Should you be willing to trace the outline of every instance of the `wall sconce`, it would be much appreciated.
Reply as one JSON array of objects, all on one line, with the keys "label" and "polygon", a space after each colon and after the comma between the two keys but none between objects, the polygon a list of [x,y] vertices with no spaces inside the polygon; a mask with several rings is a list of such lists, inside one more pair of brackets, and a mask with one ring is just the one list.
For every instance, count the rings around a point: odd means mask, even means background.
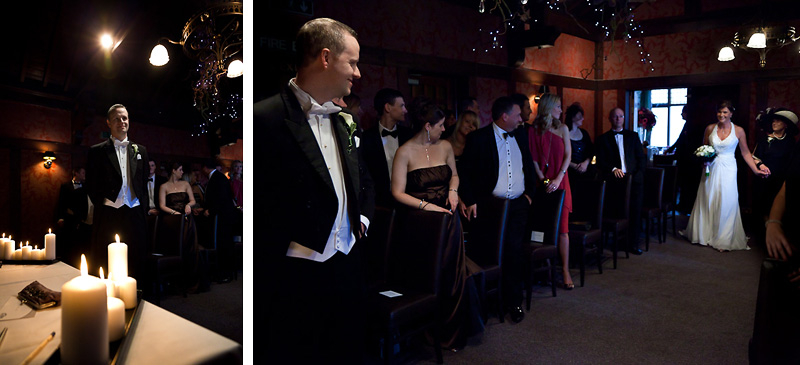
[{"label": "wall sconce", "polygon": [[53,151],[46,151],[43,155],[43,159],[45,160],[44,165],[45,168],[49,170],[52,165],[52,161],[56,159],[55,155]]},{"label": "wall sconce", "polygon": [[537,94],[534,98],[535,103],[538,104],[541,98],[541,95],[546,94],[544,93],[549,93],[549,87],[546,85],[541,85]]}]

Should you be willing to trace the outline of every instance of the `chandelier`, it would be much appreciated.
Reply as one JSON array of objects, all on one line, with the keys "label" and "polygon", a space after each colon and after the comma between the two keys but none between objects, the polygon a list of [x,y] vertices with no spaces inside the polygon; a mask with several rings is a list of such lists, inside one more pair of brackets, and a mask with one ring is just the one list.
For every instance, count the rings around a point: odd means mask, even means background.
[{"label": "chandelier", "polygon": [[725,62],[735,59],[734,51],[732,47],[754,52],[758,53],[760,59],[759,66],[763,68],[766,64],[766,54],[771,50],[776,49],[795,42],[800,38],[796,34],[795,28],[791,26],[759,26],[759,27],[737,32],[735,33],[730,46],[726,46],[720,49],[717,60]]},{"label": "chandelier", "polygon": [[220,91],[220,84],[223,77],[232,78],[242,76],[244,67],[242,61],[243,29],[242,25],[243,15],[241,1],[219,1],[213,3],[190,18],[184,26],[181,39],[177,42],[163,36],[151,52],[150,63],[158,67],[166,65],[169,61],[169,54],[162,42],[180,45],[187,57],[197,62],[196,72],[199,78],[192,84],[194,105],[202,115],[204,122],[197,126],[197,134],[206,134],[220,118],[238,119],[238,110],[242,104],[241,91],[224,95]]}]

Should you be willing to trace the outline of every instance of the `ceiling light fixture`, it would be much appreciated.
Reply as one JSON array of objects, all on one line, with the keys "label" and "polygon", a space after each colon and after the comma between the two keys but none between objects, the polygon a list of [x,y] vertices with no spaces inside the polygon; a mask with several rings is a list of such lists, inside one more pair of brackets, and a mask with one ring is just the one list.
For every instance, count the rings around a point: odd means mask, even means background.
[{"label": "ceiling light fixture", "polygon": [[224,116],[237,119],[235,109],[226,104],[241,102],[241,97],[235,94],[223,95],[219,90],[220,79],[224,75],[230,78],[241,76],[244,68],[242,62],[243,34],[242,1],[223,1],[214,3],[191,17],[184,26],[181,39],[177,42],[163,36],[151,52],[150,63],[155,66],[163,66],[169,62],[169,54],[162,41],[182,46],[184,55],[197,62],[196,71],[199,75],[199,79],[193,83],[194,105],[201,113],[205,121],[198,129],[198,134],[205,134],[219,117]]},{"label": "ceiling light fixture", "polygon": [[[730,46],[726,46],[720,49],[717,60],[725,62],[735,59],[733,48],[738,48],[749,51],[755,52],[759,54],[759,65],[762,69],[766,64],[766,54],[771,50],[776,49],[795,42],[799,39],[793,26],[760,26],[740,31],[735,33]],[[745,45],[744,39],[748,40]]]}]

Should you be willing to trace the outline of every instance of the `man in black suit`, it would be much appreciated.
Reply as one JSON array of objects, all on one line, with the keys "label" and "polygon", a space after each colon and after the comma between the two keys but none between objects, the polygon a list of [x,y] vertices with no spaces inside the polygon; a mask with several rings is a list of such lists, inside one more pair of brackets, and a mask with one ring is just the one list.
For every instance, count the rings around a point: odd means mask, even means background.
[{"label": "man in black suit", "polygon": [[90,249],[91,230],[94,207],[88,197],[87,190],[83,186],[86,175],[86,169],[79,166],[72,169],[72,180],[61,185],[57,209],[57,225],[59,229],[57,252],[58,257],[64,262],[79,268],[81,251],[86,252]]},{"label": "man in black suit", "polygon": [[356,134],[357,127],[352,116],[330,102],[334,98],[349,94],[353,80],[360,78],[358,67],[359,47],[355,31],[338,21],[321,18],[308,21],[297,34],[298,73],[279,94],[254,105],[254,135],[260,139],[255,146],[255,155],[263,157],[264,165],[255,171],[255,180],[262,184],[254,190],[255,204],[265,211],[266,228],[261,234],[257,229],[254,247],[255,273],[256,287],[266,291],[266,302],[256,302],[255,325],[264,330],[267,345],[264,353],[277,363],[364,363],[364,283],[361,251],[374,206],[374,192],[369,175],[359,156],[360,141]]},{"label": "man in black suit", "polygon": [[630,204],[630,234],[628,238],[629,245],[628,249],[630,253],[640,255],[642,251],[639,246],[641,227],[641,213],[643,198],[643,191],[644,173],[646,165],[646,157],[637,133],[623,129],[625,119],[623,111],[619,108],[614,108],[609,114],[609,120],[611,124],[611,129],[599,137],[596,142],[597,154],[597,166],[603,179],[610,183],[617,181],[628,175],[632,176]]},{"label": "man in black suit", "polygon": [[236,206],[234,201],[229,179],[221,172],[217,169],[218,163],[213,159],[208,159],[202,167],[202,171],[208,178],[208,182],[205,189],[204,202],[204,216],[212,219],[217,216],[217,230],[216,239],[219,256],[220,271],[218,279],[220,283],[225,283],[230,282],[233,278],[233,274],[236,267],[233,261],[234,257],[233,252],[233,224],[236,212]]},{"label": "man in black suit", "polygon": [[527,213],[531,203],[536,180],[528,144],[527,134],[521,125],[520,108],[508,97],[501,97],[494,101],[492,108],[493,123],[468,135],[462,159],[464,168],[458,173],[462,176],[461,181],[460,193],[463,204],[460,208],[462,213],[470,221],[484,218],[479,212],[481,203],[493,198],[497,198],[510,200],[509,219],[506,226],[506,238],[503,244],[502,288],[503,298],[513,321],[518,323],[525,317],[521,307],[523,286],[523,245],[526,241]]},{"label": "man in black suit", "polygon": [[145,147],[130,141],[128,135],[130,123],[127,109],[122,104],[115,104],[107,112],[107,124],[110,129],[111,137],[107,140],[91,147],[88,153],[86,187],[95,209],[92,242],[91,272],[97,272],[100,266],[108,268],[107,245],[113,241],[117,233],[120,237],[120,241],[127,243],[128,257],[128,275],[138,280],[138,288],[149,290],[149,280],[145,268],[147,251],[146,242],[147,182],[149,158]]},{"label": "man in black suit", "polygon": [[399,146],[412,137],[413,133],[409,128],[399,125],[405,118],[407,112],[402,94],[396,89],[385,88],[378,91],[374,99],[374,105],[379,117],[378,125],[365,131],[363,135],[360,149],[375,187],[375,205],[389,208],[393,207],[395,201],[390,191],[392,166],[395,154]]},{"label": "man in black suit", "polygon": [[159,206],[159,190],[161,185],[167,181],[167,178],[160,175],[156,174],[157,165],[154,160],[149,160],[149,174],[147,183],[148,197],[148,207],[147,216],[154,216],[158,214]]}]

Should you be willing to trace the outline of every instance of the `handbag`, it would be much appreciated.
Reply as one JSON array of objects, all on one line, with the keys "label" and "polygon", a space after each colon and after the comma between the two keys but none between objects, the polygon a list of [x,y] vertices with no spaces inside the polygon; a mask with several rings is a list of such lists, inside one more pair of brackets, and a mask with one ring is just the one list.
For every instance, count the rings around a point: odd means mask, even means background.
[{"label": "handbag", "polygon": [[36,309],[43,309],[59,305],[61,297],[61,292],[51,290],[37,281],[33,281],[19,292],[18,296],[22,303],[27,304]]}]

